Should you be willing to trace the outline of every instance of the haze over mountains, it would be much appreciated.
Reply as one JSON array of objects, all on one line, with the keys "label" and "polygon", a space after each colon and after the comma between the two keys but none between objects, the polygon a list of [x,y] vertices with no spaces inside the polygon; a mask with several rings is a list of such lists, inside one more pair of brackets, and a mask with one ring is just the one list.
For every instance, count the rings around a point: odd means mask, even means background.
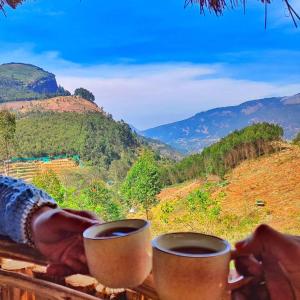
[{"label": "haze over mountains", "polygon": [[[180,159],[180,155],[169,147],[186,154],[189,153],[199,152],[205,147],[217,141],[233,131],[255,123],[264,121],[281,125],[284,129],[284,137],[291,140],[300,130],[300,94],[289,97],[278,97],[255,100],[246,102],[236,106],[217,108],[199,113],[188,119],[156,127],[140,132],[131,125],[131,129],[139,135],[143,135],[147,138],[146,142],[163,152],[172,153],[172,157],[176,159]],[[2,108],[24,112],[36,110],[45,110],[65,112],[103,112],[98,106],[92,102],[74,97],[62,87],[57,84],[55,75],[36,66],[22,63],[10,63],[0,65],[0,102]],[[28,101],[34,99],[40,100]],[[44,98],[52,98],[48,100]]]},{"label": "haze over mountains", "polygon": [[217,141],[221,138],[236,130],[258,122],[267,122],[279,124],[284,128],[284,137],[291,140],[300,130],[300,94],[288,97],[280,97],[268,98],[244,102],[238,106],[234,106],[218,108],[198,113],[192,117],[184,120],[160,126],[143,131],[142,134],[147,137],[161,141],[184,153],[192,153],[201,151],[205,147]]}]

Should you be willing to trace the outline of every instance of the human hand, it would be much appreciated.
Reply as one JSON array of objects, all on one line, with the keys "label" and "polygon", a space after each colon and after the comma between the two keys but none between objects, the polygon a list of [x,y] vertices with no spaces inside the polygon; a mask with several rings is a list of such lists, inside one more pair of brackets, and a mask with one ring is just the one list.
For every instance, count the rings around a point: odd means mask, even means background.
[{"label": "human hand", "polygon": [[69,210],[55,209],[44,207],[37,211],[32,218],[31,225],[33,240],[36,247],[50,262],[50,264],[47,269],[47,273],[54,276],[65,276],[74,273],[86,274],[88,271],[83,243],[82,231],[93,225],[101,222],[96,216],[89,212]]},{"label": "human hand", "polygon": [[300,237],[282,234],[274,230],[270,227],[266,225],[260,225],[256,230],[252,236],[247,239],[236,244],[236,250],[233,255],[238,272],[245,276],[251,276],[255,278],[246,286],[234,292],[232,298],[235,300],[264,300],[268,299],[275,300],[296,300],[300,299]]}]

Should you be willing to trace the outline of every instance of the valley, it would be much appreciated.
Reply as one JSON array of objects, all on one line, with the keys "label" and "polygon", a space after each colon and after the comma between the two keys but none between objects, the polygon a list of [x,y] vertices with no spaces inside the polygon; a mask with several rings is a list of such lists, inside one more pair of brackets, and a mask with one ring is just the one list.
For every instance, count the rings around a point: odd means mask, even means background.
[{"label": "valley", "polygon": [[[0,82],[10,85],[9,98],[2,98],[0,105],[2,130],[9,130],[9,135],[1,134],[2,145],[10,145],[9,151],[2,146],[0,153],[2,165],[9,165],[8,175],[26,180],[45,190],[58,202],[61,207],[94,211],[106,221],[127,218],[143,218],[148,217],[151,221],[154,235],[171,231],[199,231],[224,237],[233,243],[249,234],[259,223],[266,223],[282,231],[294,234],[300,231],[300,158],[299,133],[293,143],[286,141],[294,138],[300,130],[300,95],[248,101],[238,106],[218,108],[197,114],[192,118],[141,132],[123,121],[114,120],[112,115],[97,105],[93,94],[82,88],[76,89],[80,94],[71,94],[55,82],[57,89],[53,95],[34,90],[34,100],[28,96],[32,91],[32,82],[46,83],[39,78],[48,75],[54,80],[56,76],[33,65],[16,64],[0,65]],[[16,80],[27,84],[20,99],[20,88],[14,84]],[[2,174],[8,173],[6,168],[0,168]],[[7,120],[11,122],[11,127],[7,127]]]},{"label": "valley", "polygon": [[259,122],[266,122],[280,125],[284,130],[284,137],[289,140],[293,139],[300,130],[300,94],[288,97],[280,97],[270,98],[248,101],[236,106],[232,106],[217,108],[195,114],[192,118],[160,126],[146,130],[142,132],[144,136],[159,140],[186,154],[201,152],[204,148],[218,141],[222,138],[234,131]]},{"label": "valley", "polygon": [[[154,235],[172,231],[198,231],[221,236],[233,242],[243,238],[252,232],[258,224],[266,223],[281,231],[292,234],[297,234],[300,230],[300,147],[284,144],[282,151],[244,162],[227,174],[223,181],[214,176],[207,179],[197,179],[163,189],[158,196],[160,203],[151,210],[151,219]],[[190,212],[186,199],[193,193],[200,190],[208,190],[213,205],[220,205],[220,213],[217,218],[211,219],[200,211]],[[264,206],[260,207],[255,203],[259,200],[264,201]],[[130,216],[142,217],[144,213],[138,213]]]}]

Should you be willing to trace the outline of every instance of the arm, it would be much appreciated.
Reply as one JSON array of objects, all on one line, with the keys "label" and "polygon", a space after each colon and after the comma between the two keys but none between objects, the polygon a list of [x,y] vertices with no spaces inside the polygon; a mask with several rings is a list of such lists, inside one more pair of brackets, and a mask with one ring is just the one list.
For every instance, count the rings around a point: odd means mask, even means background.
[{"label": "arm", "polygon": [[33,214],[42,207],[51,207],[56,209],[57,205],[53,199],[47,194],[31,185],[27,184],[21,180],[14,179],[9,177],[0,176],[0,234],[10,237],[13,240],[19,243],[31,244],[31,242],[27,227],[30,219]]},{"label": "arm", "polygon": [[22,181],[7,177],[0,176],[0,234],[7,236],[19,243],[24,243],[36,247],[49,261],[48,272],[49,274],[62,276],[73,273],[87,273],[86,259],[83,246],[82,232],[87,228],[100,222],[98,218],[90,212],[82,211],[64,210],[60,209],[52,198],[44,192]]}]

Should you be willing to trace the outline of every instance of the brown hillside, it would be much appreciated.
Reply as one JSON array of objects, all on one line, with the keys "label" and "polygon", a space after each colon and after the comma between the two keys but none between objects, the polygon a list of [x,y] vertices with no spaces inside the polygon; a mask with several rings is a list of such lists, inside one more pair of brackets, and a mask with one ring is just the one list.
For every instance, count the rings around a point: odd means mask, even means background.
[{"label": "brown hillside", "polygon": [[60,96],[52,98],[42,100],[20,101],[16,101],[4,103],[0,104],[0,110],[3,109],[25,113],[33,111],[48,111],[69,112],[75,112],[79,113],[90,112],[98,112],[103,113],[103,110],[96,105],[96,104],[77,96]]},{"label": "brown hillside", "polygon": [[[226,178],[227,184],[223,182],[217,183],[216,178],[209,178],[210,185],[204,185],[204,180],[196,180],[177,185],[164,189],[158,196],[160,203],[151,210],[151,217],[152,229],[155,235],[166,232],[179,231],[199,231],[224,237],[233,243],[249,235],[259,223],[266,223],[281,231],[299,235],[300,229],[300,147],[284,144],[282,151],[270,155],[266,155],[256,159],[245,161],[233,170]],[[213,220],[189,212],[186,197],[192,192],[204,186],[210,188],[211,198],[220,203],[221,212],[220,219]],[[133,217],[144,217],[144,212],[140,209]],[[260,207],[255,204],[257,200],[263,200],[266,206]]]},{"label": "brown hillside", "polygon": [[261,209],[267,212],[267,217],[263,220],[278,229],[299,234],[300,230],[300,147],[288,145],[280,152],[253,160],[246,161],[232,171],[227,177],[229,184],[223,190],[226,195],[222,202],[222,207],[225,211],[232,212],[243,215],[248,208],[255,206],[257,200],[263,200],[266,206]]},{"label": "brown hillside", "polygon": [[199,188],[203,185],[203,180],[196,180],[194,181],[190,181],[187,185],[187,183],[169,187],[162,190],[160,194],[158,195],[158,199],[161,201],[165,201],[182,198],[185,197],[191,192]]}]

